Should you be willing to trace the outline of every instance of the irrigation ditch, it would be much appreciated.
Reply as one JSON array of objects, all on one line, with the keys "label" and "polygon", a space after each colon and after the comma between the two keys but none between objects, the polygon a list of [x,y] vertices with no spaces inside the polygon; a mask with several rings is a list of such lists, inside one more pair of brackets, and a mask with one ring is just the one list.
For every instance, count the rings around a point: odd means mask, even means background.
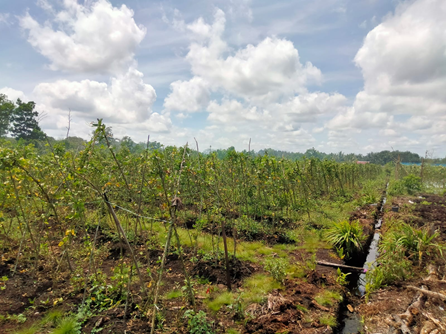
[{"label": "irrigation ditch", "polygon": [[[357,256],[346,262],[347,265],[352,265],[351,269],[345,267],[340,269],[345,273],[349,273],[349,280],[348,291],[344,297],[339,309],[338,321],[339,325],[334,333],[344,334],[357,333],[361,331],[363,326],[361,316],[355,310],[356,306],[361,303],[366,292],[366,272],[374,267],[378,256],[379,256],[378,249],[380,238],[380,232],[383,222],[383,212],[386,201],[386,194],[388,183],[386,183],[386,187],[381,198],[379,203],[371,205],[376,206],[374,227],[372,232],[367,239],[364,248],[368,251],[359,253]],[[354,270],[355,266],[363,269],[361,270]]]}]

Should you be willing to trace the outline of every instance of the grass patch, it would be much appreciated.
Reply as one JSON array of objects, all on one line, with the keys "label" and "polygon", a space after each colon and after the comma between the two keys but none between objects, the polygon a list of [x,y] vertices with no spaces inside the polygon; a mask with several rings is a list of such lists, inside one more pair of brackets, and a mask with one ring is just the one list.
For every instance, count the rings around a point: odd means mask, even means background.
[{"label": "grass patch", "polygon": [[12,334],[33,334],[40,333],[41,326],[38,324],[34,324],[30,327],[24,328],[17,331],[12,332]]},{"label": "grass patch", "polygon": [[58,310],[51,310],[45,315],[41,322],[43,324],[41,325],[46,325],[57,326],[61,319],[62,319],[63,315],[62,311]]},{"label": "grass patch", "polygon": [[171,290],[173,291],[169,291],[166,295],[166,299],[173,299],[178,298],[182,296],[182,291],[178,290]]},{"label": "grass patch", "polygon": [[216,297],[212,300],[207,303],[207,305],[212,311],[216,312],[220,310],[223,305],[229,305],[233,303],[234,299],[233,293],[229,292],[224,292]]},{"label": "grass patch", "polygon": [[332,247],[327,243],[322,240],[320,234],[313,230],[307,230],[305,232],[303,245],[302,245],[297,248],[302,249],[303,249],[309,252],[310,253],[316,253],[318,249],[322,248],[329,249]]},{"label": "grass patch", "polygon": [[62,319],[61,319],[59,324],[58,327],[50,334],[76,334],[79,332],[79,328],[80,326],[75,318],[71,317],[67,317]]},{"label": "grass patch", "polygon": [[337,322],[336,318],[332,315],[328,314],[323,314],[320,318],[319,320],[320,324],[325,325],[332,327],[336,327],[337,326]]},{"label": "grass patch", "polygon": [[273,277],[262,274],[257,274],[245,280],[243,287],[247,290],[242,293],[243,301],[246,303],[250,303],[254,302],[258,303],[262,302],[268,293],[274,289],[281,288],[281,284],[275,280]]},{"label": "grass patch", "polygon": [[274,251],[270,248],[265,247],[258,250],[259,255],[260,254],[265,255],[270,255],[274,253]]},{"label": "grass patch", "polygon": [[305,266],[299,263],[291,266],[288,272],[290,277],[293,278],[302,278],[306,276],[307,272]]},{"label": "grass patch", "polygon": [[[237,258],[243,261],[257,262],[262,255],[270,255],[275,252],[281,257],[285,257],[288,255],[284,251],[278,248],[274,249],[274,250],[261,242],[257,242],[238,241],[237,244],[236,254]],[[148,230],[153,230],[155,234],[157,242],[162,246],[163,246],[166,240],[166,229],[164,225],[158,222],[154,222],[152,223],[146,223],[144,227]],[[215,250],[212,246],[212,238],[211,234],[200,232],[197,239],[198,248],[204,252],[212,252]],[[194,236],[196,231],[191,231],[183,228],[177,227],[178,234],[182,245],[185,246],[192,247],[193,245],[191,241],[190,235]],[[234,242],[233,238],[227,237],[227,245],[230,253],[232,253],[234,249]],[[221,239],[218,245],[219,249],[224,249],[223,240]],[[214,235],[214,244],[216,239]],[[192,240],[194,240],[193,236]]]},{"label": "grass patch", "polygon": [[331,306],[337,301],[339,302],[343,300],[343,298],[341,294],[336,291],[326,290],[324,290],[324,291],[316,295],[315,298],[316,302],[321,305],[326,306]]}]

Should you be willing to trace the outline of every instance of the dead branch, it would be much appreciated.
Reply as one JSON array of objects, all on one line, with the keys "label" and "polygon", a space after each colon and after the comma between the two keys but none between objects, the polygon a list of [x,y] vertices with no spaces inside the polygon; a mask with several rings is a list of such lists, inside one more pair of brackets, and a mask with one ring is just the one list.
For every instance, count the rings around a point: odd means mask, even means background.
[{"label": "dead branch", "polygon": [[317,264],[327,266],[349,270],[351,271],[362,272],[364,271],[364,269],[360,267],[356,267],[340,264],[323,261],[317,261]]},{"label": "dead branch", "polygon": [[329,309],[319,304],[314,300],[312,300],[311,303],[311,305],[318,309],[322,311],[330,311]]},{"label": "dead branch", "polygon": [[421,314],[427,318],[443,330],[446,331],[446,326],[443,325],[439,320],[434,318],[429,312],[425,312],[421,311]]},{"label": "dead branch", "polygon": [[436,292],[426,290],[418,288],[414,286],[407,286],[408,289],[412,289],[413,290],[418,291],[429,297],[433,298],[437,298],[445,301],[446,299],[446,295]]}]

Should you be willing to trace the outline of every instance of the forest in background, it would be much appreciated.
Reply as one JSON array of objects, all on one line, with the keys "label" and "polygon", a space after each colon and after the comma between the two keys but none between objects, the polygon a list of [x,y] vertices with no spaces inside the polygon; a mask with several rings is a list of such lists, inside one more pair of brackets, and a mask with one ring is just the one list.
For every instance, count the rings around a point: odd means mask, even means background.
[{"label": "forest in background", "polygon": [[[39,125],[39,121],[44,115],[35,110],[36,105],[32,100],[26,103],[18,99],[15,103],[9,100],[6,95],[0,93],[0,138],[14,145],[21,143],[26,144],[33,143],[36,148],[43,154],[46,150],[46,144],[53,145],[57,143],[64,144],[65,148],[69,150],[83,150],[88,141],[79,137],[69,136],[69,128],[67,131],[67,135],[65,139],[57,139],[47,136],[42,130]],[[343,162],[366,161],[375,164],[384,165],[390,162],[394,162],[399,161],[405,163],[422,163],[424,157],[427,163],[433,163],[442,164],[446,163],[446,157],[442,158],[433,158],[429,152],[423,157],[418,154],[407,151],[402,152],[397,150],[393,151],[386,150],[379,152],[372,152],[365,154],[345,153],[341,151],[338,153],[327,153],[321,152],[313,148],[308,149],[304,152],[290,152],[268,148],[257,151],[250,151],[244,150],[242,152],[253,157],[267,155],[272,157],[289,159],[294,161],[298,160],[314,158],[325,160],[332,160],[338,162]],[[120,139],[114,137],[111,127],[107,127],[106,132],[111,145],[116,149],[123,147],[127,148],[131,153],[140,154],[148,147],[150,149],[159,149],[163,147],[162,143],[156,141],[152,141],[148,143],[140,142],[134,142],[128,135]],[[226,149],[216,149],[208,148],[203,151],[204,154],[214,153],[218,158],[223,159],[227,158],[232,152],[236,151],[234,147],[230,147]]]}]

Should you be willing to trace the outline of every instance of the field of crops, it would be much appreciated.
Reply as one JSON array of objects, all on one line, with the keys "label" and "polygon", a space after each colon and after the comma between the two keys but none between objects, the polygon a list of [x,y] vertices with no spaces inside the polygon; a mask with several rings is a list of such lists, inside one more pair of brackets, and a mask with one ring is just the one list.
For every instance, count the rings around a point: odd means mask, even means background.
[{"label": "field of crops", "polygon": [[[219,160],[215,154],[198,154],[198,143],[190,143],[181,148],[171,147],[134,154],[124,147],[116,151],[110,144],[105,126],[99,122],[92,138],[82,150],[67,150],[63,144],[47,145],[45,154],[38,154],[33,146],[3,146],[0,150],[0,232],[0,321],[1,333],[233,333],[326,333],[340,330],[342,310],[353,298],[348,283],[354,275],[332,267],[317,265],[321,261],[362,267],[377,217],[391,211],[390,203],[380,215],[379,206],[388,181],[389,202],[401,203],[403,196],[414,196],[427,188],[440,195],[445,189],[445,168],[424,166],[381,166],[372,164],[338,163],[329,160],[303,159],[298,161],[234,152]],[[383,259],[382,266],[368,274],[367,299],[384,286],[407,280],[415,267],[422,269],[433,263],[444,272],[442,253],[444,243],[443,224],[434,230],[427,224],[412,225],[414,219],[405,217],[389,231],[396,239],[384,236],[383,247],[395,253],[394,257]],[[398,245],[400,235],[412,235],[412,243]],[[415,216],[409,205],[405,214]]]}]

